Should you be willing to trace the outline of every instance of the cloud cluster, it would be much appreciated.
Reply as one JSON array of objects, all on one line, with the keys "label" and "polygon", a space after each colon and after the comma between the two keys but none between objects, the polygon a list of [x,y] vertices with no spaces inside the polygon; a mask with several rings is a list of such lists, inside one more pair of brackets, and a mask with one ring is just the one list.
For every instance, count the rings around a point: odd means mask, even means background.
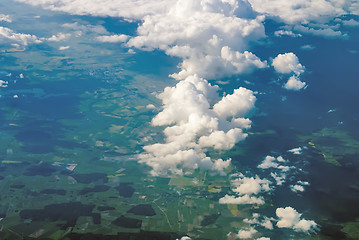
[{"label": "cloud cluster", "polygon": [[40,1],[36,0],[16,0],[22,2],[33,5],[42,7],[49,10],[66,12],[75,15],[84,15],[105,16],[120,17],[136,19],[140,19],[147,15],[164,11],[174,4],[177,0],[138,0],[134,1],[122,0],[44,0]]},{"label": "cloud cluster", "polygon": [[283,184],[286,180],[289,173],[291,169],[295,169],[295,167],[287,165],[288,161],[286,160],[281,156],[277,157],[278,158],[271,156],[266,156],[262,163],[258,165],[258,168],[265,170],[270,170],[270,176],[275,180],[277,185],[279,186]]},{"label": "cloud cluster", "polygon": [[289,30],[278,30],[274,32],[274,35],[278,37],[286,36],[295,37],[302,37],[302,35],[300,34],[293,33],[293,31]]},{"label": "cloud cluster", "polygon": [[311,220],[301,219],[302,214],[298,213],[294,208],[290,207],[286,207],[284,208],[277,208],[276,210],[276,214],[278,218],[277,227],[282,228],[290,228],[296,230],[294,231],[303,232],[313,232],[317,230],[318,226],[315,222]]},{"label": "cloud cluster", "polygon": [[263,205],[265,202],[263,197],[257,194],[264,192],[268,192],[272,190],[270,186],[270,181],[266,179],[262,179],[257,176],[253,177],[246,177],[241,173],[233,175],[236,178],[231,181],[232,190],[235,195],[229,195],[227,194],[223,197],[219,199],[219,204],[250,204]]},{"label": "cloud cluster", "polygon": [[267,16],[277,21],[286,23],[291,28],[299,32],[331,38],[346,37],[346,34],[338,30],[338,26],[334,23],[334,25],[331,21],[336,18],[348,14],[358,14],[359,5],[357,1],[347,1],[325,0],[318,0],[314,1],[310,0],[299,0],[295,1],[277,0],[248,0],[254,10],[259,13]]},{"label": "cloud cluster", "polygon": [[275,220],[274,218],[269,218],[265,216],[264,217],[260,216],[261,215],[257,213],[253,213],[251,219],[247,218],[243,220],[244,222],[249,224],[252,225],[258,225],[270,230],[273,230],[274,227],[272,221],[276,221]]},{"label": "cloud cluster", "polygon": [[274,67],[275,71],[281,74],[294,74],[294,75],[290,77],[283,87],[288,90],[292,90],[297,91],[302,89],[306,87],[306,83],[300,81],[299,76],[305,71],[305,67],[301,64],[300,63],[298,58],[294,53],[290,52],[289,53],[279,54],[278,55],[278,56],[274,58],[272,62],[272,66]]},{"label": "cloud cluster", "polygon": [[309,186],[310,184],[309,182],[305,181],[296,181],[298,182],[294,185],[291,185],[289,186],[291,190],[292,191],[296,193],[300,192],[304,192],[305,191],[305,187],[303,186]]},{"label": "cloud cluster", "polygon": [[283,208],[277,208],[276,211],[277,219],[272,217],[270,218],[261,215],[257,213],[253,213],[251,218],[247,218],[242,221],[250,225],[247,230],[240,230],[238,234],[238,239],[246,239],[253,238],[253,235],[257,233],[257,231],[253,226],[260,226],[266,229],[271,230],[275,229],[273,223],[276,223],[275,227],[282,228],[288,228],[292,229],[297,232],[301,232],[309,234],[309,233],[316,232],[319,228],[318,224],[313,221],[314,220],[309,220],[301,218],[302,214],[298,213],[294,208],[290,207]]}]

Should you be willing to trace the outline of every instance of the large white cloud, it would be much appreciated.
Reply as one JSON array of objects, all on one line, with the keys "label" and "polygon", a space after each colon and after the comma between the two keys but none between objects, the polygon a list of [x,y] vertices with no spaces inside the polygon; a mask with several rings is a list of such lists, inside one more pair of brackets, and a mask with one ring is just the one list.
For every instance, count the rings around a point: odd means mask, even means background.
[{"label": "large white cloud", "polygon": [[[229,160],[216,159],[214,160],[205,155],[207,148],[213,148],[219,150],[224,150],[232,148],[236,142],[244,139],[248,134],[242,130],[250,125],[250,121],[246,121],[244,117],[249,110],[254,107],[255,97],[252,91],[242,88],[235,90],[233,94],[228,95],[219,100],[218,90],[218,86],[210,84],[204,79],[194,75],[187,78],[179,82],[173,87],[167,87],[159,96],[163,103],[163,110],[153,118],[152,123],[155,126],[167,126],[164,131],[166,138],[164,143],[158,143],[150,145],[144,147],[146,153],[140,155],[141,161],[146,163],[153,168],[152,175],[173,173],[182,174],[197,168],[213,170],[223,174],[223,169],[229,166]],[[231,108],[236,109],[229,115],[213,109],[211,105],[219,104],[220,108]],[[227,101],[232,98],[239,100],[239,102]]]},{"label": "large white cloud", "polygon": [[144,17],[143,23],[138,29],[138,36],[129,40],[128,45],[138,48],[149,49],[157,48],[165,51],[169,55],[183,58],[183,62],[180,65],[181,71],[172,75],[176,79],[181,80],[191,75],[196,74],[206,78],[218,78],[239,73],[247,73],[256,68],[263,68],[267,67],[266,62],[261,60],[251,52],[246,51],[249,41],[256,40],[265,36],[263,23],[264,19],[261,15],[252,19],[240,18],[235,15],[241,1],[209,0],[198,1],[184,0],[180,0],[166,13],[155,14]]},{"label": "large white cloud", "polygon": [[277,217],[279,218],[277,223],[277,227],[282,228],[291,228],[297,231],[305,232],[309,232],[317,230],[318,226],[315,222],[311,220],[301,219],[302,214],[298,213],[294,208],[290,207],[285,207],[287,208],[277,208],[276,213]]},{"label": "large white cloud", "polygon": [[16,44],[24,46],[35,43],[40,43],[42,42],[37,36],[29,34],[19,33],[13,31],[12,29],[0,26],[0,44]]}]

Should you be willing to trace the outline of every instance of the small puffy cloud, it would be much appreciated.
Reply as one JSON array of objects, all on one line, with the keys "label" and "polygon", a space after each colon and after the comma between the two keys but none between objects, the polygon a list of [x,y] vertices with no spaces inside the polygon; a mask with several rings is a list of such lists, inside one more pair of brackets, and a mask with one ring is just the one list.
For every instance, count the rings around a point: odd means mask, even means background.
[{"label": "small puffy cloud", "polygon": [[241,239],[250,239],[254,237],[252,236],[258,232],[257,230],[256,230],[252,227],[247,230],[239,230],[239,231],[237,235],[238,238]]},{"label": "small puffy cloud", "polygon": [[62,50],[60,51],[66,50],[70,48],[70,46],[61,46],[60,45],[59,50]]},{"label": "small puffy cloud", "polygon": [[296,155],[301,155],[302,153],[302,148],[301,147],[295,148],[288,150],[288,152],[290,152]]},{"label": "small puffy cloud", "polygon": [[315,48],[315,46],[308,44],[306,45],[304,45],[300,47],[300,49],[310,51],[310,50],[314,50]]},{"label": "small puffy cloud", "polygon": [[301,185],[290,185],[291,192],[292,191],[297,193],[298,192],[304,192],[305,190],[303,186]]},{"label": "small puffy cloud", "polygon": [[274,34],[275,36],[280,37],[284,36],[297,37],[302,37],[302,35],[300,34],[296,34],[294,33],[290,30],[277,30],[279,31],[275,31]]},{"label": "small puffy cloud", "polygon": [[294,73],[297,75],[299,75],[303,73],[305,69],[304,66],[299,63],[299,59],[298,58],[294,53],[290,52],[288,53],[280,54],[275,58],[273,59],[272,64],[272,65],[277,72],[283,74],[289,74]]},{"label": "small puffy cloud", "polygon": [[0,23],[1,21],[11,23],[12,21],[12,19],[10,15],[0,14]]},{"label": "small puffy cloud", "polygon": [[266,156],[262,163],[259,166],[258,164],[258,168],[266,169],[268,168],[272,168],[270,167],[276,168],[278,167],[278,163],[274,162],[276,161],[276,158],[271,156]]},{"label": "small puffy cloud", "polygon": [[290,185],[291,192],[292,191],[296,193],[299,192],[303,192],[305,191],[305,187],[303,186],[309,186],[310,184],[309,182],[305,181],[296,181],[298,182],[294,185]]},{"label": "small puffy cloud", "polygon": [[96,37],[96,40],[100,42],[112,43],[125,42],[128,40],[129,36],[124,34],[119,34],[121,35],[112,35],[106,36],[108,35],[100,36]]},{"label": "small puffy cloud", "polygon": [[1,27],[0,25],[0,44],[18,44],[24,46],[26,46],[30,44],[35,44],[43,42],[41,40],[37,38],[37,36],[29,34],[19,33],[14,32],[13,30],[5,27]]},{"label": "small puffy cloud", "polygon": [[298,91],[306,87],[306,82],[302,82],[297,76],[291,76],[288,80],[284,85],[283,87],[288,90],[297,91]]},{"label": "small puffy cloud", "polygon": [[44,40],[52,42],[57,42],[62,41],[70,37],[72,35],[68,33],[59,33],[55,35],[50,36],[52,37],[46,38],[42,38],[42,40]]},{"label": "small puffy cloud", "polygon": [[262,179],[257,176],[255,177],[246,177],[242,174],[240,174],[237,178],[231,181],[231,186],[232,184],[233,191],[239,194],[257,194],[261,192],[267,192],[271,190],[270,186],[270,181],[266,179]]},{"label": "small puffy cloud", "polygon": [[303,232],[307,232],[315,231],[318,227],[318,226],[315,222],[311,220],[301,219],[302,214],[298,213],[294,208],[290,207],[285,207],[287,208],[277,208],[276,213],[276,214],[278,218],[277,227],[282,228],[290,228],[296,230],[294,231]]},{"label": "small puffy cloud", "polygon": [[311,184],[309,182],[305,181],[298,181],[297,183],[302,185],[304,186],[308,186]]}]

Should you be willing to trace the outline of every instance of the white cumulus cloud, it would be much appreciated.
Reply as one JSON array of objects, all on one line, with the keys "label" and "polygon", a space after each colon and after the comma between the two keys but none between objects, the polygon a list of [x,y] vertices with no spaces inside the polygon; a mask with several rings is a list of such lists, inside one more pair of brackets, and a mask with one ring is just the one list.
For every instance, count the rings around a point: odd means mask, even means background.
[{"label": "white cumulus cloud", "polygon": [[284,208],[277,208],[276,213],[276,214],[278,218],[277,227],[282,228],[291,228],[295,230],[295,231],[304,232],[309,232],[317,230],[318,226],[315,222],[311,220],[301,219],[302,214],[298,213],[294,208],[290,207],[286,207]]},{"label": "white cumulus cloud", "polygon": [[257,233],[258,231],[256,230],[252,227],[246,230],[239,230],[239,231],[237,235],[238,238],[241,239],[250,239],[254,236],[253,235]]},{"label": "white cumulus cloud", "polygon": [[41,43],[42,42],[37,36],[29,34],[19,33],[13,31],[12,29],[0,26],[0,44],[18,44],[24,46],[31,44]]},{"label": "white cumulus cloud", "polygon": [[[155,126],[166,126],[164,133],[166,137],[165,143],[158,143],[146,146],[144,148],[146,152],[140,155],[141,162],[146,163],[153,168],[152,175],[173,173],[184,174],[183,169],[188,171],[199,168],[206,169],[211,169],[223,174],[223,169],[229,166],[230,160],[214,159],[209,158],[205,153],[207,148],[213,148],[219,150],[224,150],[232,148],[236,142],[244,139],[247,135],[240,127],[247,128],[250,122],[242,119],[246,114],[254,105],[255,98],[252,91],[243,88],[235,90],[234,94],[226,96],[215,104],[219,104],[220,108],[228,108],[232,105],[233,111],[230,115],[234,118],[228,119],[229,115],[212,109],[210,102],[215,102],[219,99],[218,92],[218,86],[212,85],[204,79],[197,76],[191,76],[179,82],[173,87],[167,87],[159,96],[163,103],[163,110],[153,118],[152,123]],[[229,96],[238,97],[243,103],[236,103],[227,100]],[[248,97],[240,95],[243,94]]]},{"label": "white cumulus cloud", "polygon": [[288,80],[284,85],[283,87],[288,90],[297,91],[298,91],[306,87],[306,82],[302,82],[297,76],[291,76]]},{"label": "white cumulus cloud", "polygon": [[305,69],[303,65],[299,63],[299,59],[298,58],[294,53],[290,52],[288,53],[280,54],[275,58],[273,59],[272,64],[272,65],[277,72],[283,74],[289,74],[294,73],[297,75],[299,75],[303,73]]},{"label": "white cumulus cloud", "polygon": [[288,53],[280,54],[272,60],[272,65],[276,71],[277,72],[283,74],[294,74],[294,75],[290,77],[283,87],[288,90],[298,91],[306,87],[306,83],[301,81],[298,77],[305,71],[305,67],[301,64],[300,63],[298,58],[294,53],[290,52]]},{"label": "white cumulus cloud", "polygon": [[295,148],[288,150],[288,152],[290,152],[296,155],[301,155],[302,153],[302,148],[301,147]]}]

